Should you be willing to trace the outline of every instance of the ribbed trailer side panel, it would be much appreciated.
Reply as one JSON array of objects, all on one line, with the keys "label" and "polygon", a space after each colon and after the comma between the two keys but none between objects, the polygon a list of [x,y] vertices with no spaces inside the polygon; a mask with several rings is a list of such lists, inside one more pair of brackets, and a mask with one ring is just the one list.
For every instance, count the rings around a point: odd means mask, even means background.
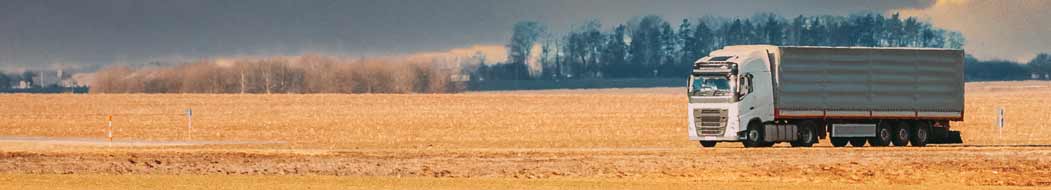
[{"label": "ribbed trailer side panel", "polygon": [[820,47],[781,47],[779,52],[780,56],[774,67],[777,71],[775,103],[777,108],[785,113],[794,113],[812,117],[818,115],[825,117],[869,117],[874,118],[897,117],[938,117],[956,120],[962,118],[963,106],[963,52],[959,50],[935,49],[836,48]]}]

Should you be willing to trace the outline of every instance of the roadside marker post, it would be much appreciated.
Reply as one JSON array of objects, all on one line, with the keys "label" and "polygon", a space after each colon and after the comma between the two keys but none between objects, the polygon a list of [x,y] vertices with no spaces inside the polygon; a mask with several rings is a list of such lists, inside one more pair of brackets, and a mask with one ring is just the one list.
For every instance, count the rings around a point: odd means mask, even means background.
[{"label": "roadside marker post", "polygon": [[1001,139],[1001,144],[1003,143],[1002,134],[1003,129],[1005,126],[1005,122],[1004,113],[1005,111],[1003,107],[999,107],[997,112],[998,118],[997,116],[998,134],[998,138]]},{"label": "roadside marker post", "polygon": [[112,143],[113,135],[113,128],[112,115],[108,115],[107,118],[107,124],[108,122],[107,129],[107,140],[110,144]]},{"label": "roadside marker post", "polygon": [[188,108],[186,111],[186,115],[188,119],[188,125],[187,130],[188,128],[187,135],[187,141],[192,140],[192,109]]}]

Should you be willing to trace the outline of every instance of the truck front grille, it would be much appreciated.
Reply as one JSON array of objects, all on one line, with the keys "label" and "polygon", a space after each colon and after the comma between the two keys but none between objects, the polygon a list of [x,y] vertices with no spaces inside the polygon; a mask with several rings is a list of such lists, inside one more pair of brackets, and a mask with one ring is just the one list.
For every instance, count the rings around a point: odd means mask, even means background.
[{"label": "truck front grille", "polygon": [[725,132],[725,130],[728,118],[727,109],[695,109],[694,112],[695,125],[697,128],[697,133],[702,136],[722,136]]}]

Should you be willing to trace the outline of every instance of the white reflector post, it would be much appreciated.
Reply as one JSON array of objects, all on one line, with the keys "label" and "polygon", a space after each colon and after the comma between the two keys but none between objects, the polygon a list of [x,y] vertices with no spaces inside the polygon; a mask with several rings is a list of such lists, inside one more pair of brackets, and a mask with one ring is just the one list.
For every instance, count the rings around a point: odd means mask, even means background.
[{"label": "white reflector post", "polygon": [[1003,129],[1005,126],[1004,113],[1005,111],[1003,107],[999,107],[1001,108],[998,108],[998,128]]},{"label": "white reflector post", "polygon": [[113,132],[113,128],[112,115],[108,115],[107,118],[107,141],[111,147],[112,144]]},{"label": "white reflector post", "polygon": [[186,108],[186,115],[188,119],[188,125],[187,130],[188,128],[187,135],[187,141],[192,140],[192,109],[188,108],[187,110]]},{"label": "white reflector post", "polygon": [[1005,120],[1004,115],[1005,111],[1003,107],[1002,106],[997,109],[997,118],[998,134],[998,138],[1001,139],[1001,144],[1003,143],[1002,136],[1002,131],[1005,126]]}]

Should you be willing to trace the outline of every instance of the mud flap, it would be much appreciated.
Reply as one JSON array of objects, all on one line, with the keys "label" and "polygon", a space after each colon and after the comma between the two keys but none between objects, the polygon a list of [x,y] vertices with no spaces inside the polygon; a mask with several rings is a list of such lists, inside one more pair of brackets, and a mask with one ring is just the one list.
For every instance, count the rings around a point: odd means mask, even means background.
[{"label": "mud flap", "polygon": [[962,134],[958,131],[946,131],[946,132],[943,138],[935,138],[929,139],[929,144],[961,144],[963,143],[961,135]]}]

